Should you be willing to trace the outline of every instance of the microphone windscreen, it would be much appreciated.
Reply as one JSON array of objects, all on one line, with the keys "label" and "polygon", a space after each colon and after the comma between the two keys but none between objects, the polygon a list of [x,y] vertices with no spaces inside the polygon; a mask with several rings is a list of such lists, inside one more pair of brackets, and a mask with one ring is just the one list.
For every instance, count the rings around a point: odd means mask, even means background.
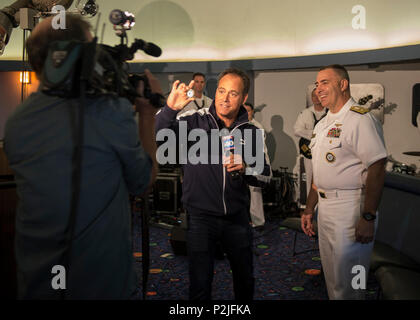
[{"label": "microphone windscreen", "polygon": [[161,48],[154,44],[149,42],[144,48],[144,52],[151,56],[158,57],[162,54],[162,52]]}]

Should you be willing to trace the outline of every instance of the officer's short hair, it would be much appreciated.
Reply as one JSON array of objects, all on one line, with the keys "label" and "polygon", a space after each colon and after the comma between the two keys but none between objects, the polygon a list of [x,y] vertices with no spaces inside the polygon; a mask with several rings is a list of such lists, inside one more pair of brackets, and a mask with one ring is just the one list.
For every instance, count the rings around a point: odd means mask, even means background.
[{"label": "officer's short hair", "polygon": [[330,65],[322,67],[320,70],[321,71],[328,69],[332,69],[338,74],[341,79],[345,79],[350,83],[349,75],[345,67],[341,65],[337,64],[332,64],[334,65]]},{"label": "officer's short hair", "polygon": [[218,76],[218,84],[223,77],[228,74],[233,74],[241,78],[243,83],[243,91],[244,97],[247,93],[248,94],[250,86],[250,80],[247,74],[243,71],[239,69],[235,68],[229,68],[225,70]]}]

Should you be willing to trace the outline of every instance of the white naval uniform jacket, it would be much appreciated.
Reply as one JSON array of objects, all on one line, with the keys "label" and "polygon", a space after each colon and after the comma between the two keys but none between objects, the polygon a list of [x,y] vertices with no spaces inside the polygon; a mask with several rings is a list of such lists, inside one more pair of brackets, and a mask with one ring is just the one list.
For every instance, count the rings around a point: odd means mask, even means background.
[{"label": "white naval uniform jacket", "polygon": [[[295,136],[300,137],[302,137],[308,140],[311,140],[312,135],[314,127],[314,114],[318,121],[319,119],[318,112],[315,111],[314,105],[309,106],[311,107],[306,108],[300,112],[294,125],[294,132]],[[325,113],[325,108],[324,107],[323,112],[320,112],[319,114],[324,115]]]},{"label": "white naval uniform jacket", "polygon": [[[262,226],[265,224],[265,217],[264,212],[263,201],[262,188],[249,185],[250,193],[250,212],[251,220],[253,227]],[[264,149],[266,162],[270,164],[270,160],[268,157],[267,148],[265,143],[266,135],[264,131]],[[258,128],[264,130],[264,127],[254,118],[249,122],[253,124]]]},{"label": "white naval uniform jacket", "polygon": [[363,188],[365,184],[367,173],[367,168],[375,162],[387,156],[381,123],[372,115],[368,112],[364,114],[350,110],[354,106],[359,107],[351,97],[338,113],[334,114],[330,112],[318,123],[314,129],[310,145],[312,153],[313,177],[313,181],[316,187],[325,190],[343,189],[346,190]]},{"label": "white naval uniform jacket", "polygon": [[352,272],[354,266],[360,265],[369,270],[371,252],[374,243],[364,244],[355,241],[355,229],[364,205],[364,195],[362,189],[365,185],[368,167],[378,160],[387,157],[381,124],[369,113],[363,113],[363,109],[351,108],[357,105],[351,97],[338,113],[334,114],[330,112],[316,125],[310,147],[312,151],[313,180],[319,191],[326,191],[319,196],[318,232],[320,253],[329,299],[363,299],[363,290],[355,290],[352,286],[352,280],[354,276]]}]

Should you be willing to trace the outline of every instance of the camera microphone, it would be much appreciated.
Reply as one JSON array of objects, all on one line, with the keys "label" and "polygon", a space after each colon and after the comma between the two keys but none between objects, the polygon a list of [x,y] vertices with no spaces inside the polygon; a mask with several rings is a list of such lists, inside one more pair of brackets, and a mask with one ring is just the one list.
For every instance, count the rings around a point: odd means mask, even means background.
[{"label": "camera microphone", "polygon": [[147,54],[154,57],[159,57],[162,53],[162,52],[161,48],[153,43],[144,41],[145,40],[137,39],[135,40],[136,44],[136,49],[134,52],[138,49],[137,48],[142,50]]}]

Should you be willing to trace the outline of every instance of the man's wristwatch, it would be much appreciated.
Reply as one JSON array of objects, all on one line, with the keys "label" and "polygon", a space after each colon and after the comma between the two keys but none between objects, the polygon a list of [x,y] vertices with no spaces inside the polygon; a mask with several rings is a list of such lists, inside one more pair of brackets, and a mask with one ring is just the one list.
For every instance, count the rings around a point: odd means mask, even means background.
[{"label": "man's wristwatch", "polygon": [[376,219],[376,215],[369,212],[364,212],[362,215],[363,218],[367,221],[374,221]]},{"label": "man's wristwatch", "polygon": [[310,209],[305,208],[302,212],[301,214],[304,215],[313,215],[314,213],[314,211]]}]

